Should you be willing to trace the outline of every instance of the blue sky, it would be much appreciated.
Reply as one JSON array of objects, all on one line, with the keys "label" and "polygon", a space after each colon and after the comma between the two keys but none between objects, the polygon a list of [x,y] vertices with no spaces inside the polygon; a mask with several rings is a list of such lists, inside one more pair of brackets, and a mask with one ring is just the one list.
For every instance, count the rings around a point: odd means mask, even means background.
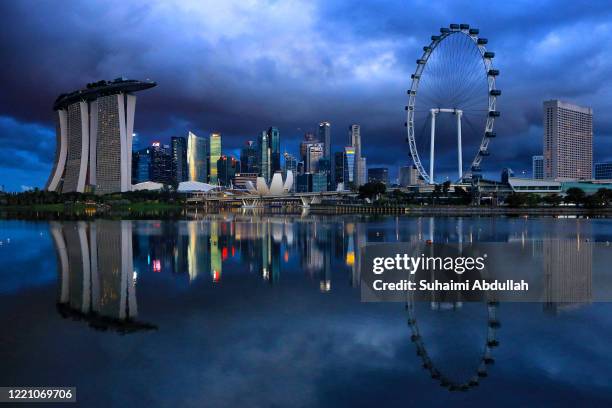
[{"label": "blue sky", "polygon": [[53,102],[58,94],[78,89],[88,82],[119,77],[156,80],[159,86],[139,95],[136,114],[136,130],[145,142],[168,139],[174,135],[186,135],[189,129],[200,135],[221,131],[224,151],[231,153],[268,126],[279,126],[283,150],[296,153],[299,140],[321,120],[330,120],[335,151],[348,142],[347,128],[350,123],[361,123],[364,151],[370,166],[384,165],[394,169],[410,161],[403,127],[405,96],[416,61],[430,36],[451,22],[466,23],[479,28],[496,54],[495,64],[501,71],[498,86],[504,91],[498,105],[503,117],[496,123],[497,134],[483,169],[495,178],[505,165],[518,171],[530,169],[530,156],[541,152],[542,126],[542,100],[556,98],[594,107],[595,160],[612,160],[612,116],[609,107],[612,37],[612,4],[600,0],[582,4],[560,1],[345,2],[321,1],[169,1],[136,2],[110,1],[69,2],[60,7],[54,2],[35,1],[1,2],[0,75],[0,182],[8,191],[43,185],[51,168],[55,146]]}]

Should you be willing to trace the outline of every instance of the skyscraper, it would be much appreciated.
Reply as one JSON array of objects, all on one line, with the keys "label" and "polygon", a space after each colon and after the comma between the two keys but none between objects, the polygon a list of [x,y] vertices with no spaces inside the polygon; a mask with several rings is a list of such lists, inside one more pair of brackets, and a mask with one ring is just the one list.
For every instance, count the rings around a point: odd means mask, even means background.
[{"label": "skyscraper", "polygon": [[270,127],[267,132],[268,134],[268,141],[270,149],[270,174],[272,175],[276,172],[281,170],[280,155],[280,135],[279,130],[275,127]]},{"label": "skyscraper", "polygon": [[343,151],[334,153],[333,170],[333,184],[336,188],[339,183],[344,183],[345,167],[345,152]]},{"label": "skyscraper", "polygon": [[535,179],[543,179],[544,177],[544,163],[543,156],[541,155],[534,155],[532,158],[532,178]]},{"label": "skyscraper", "polygon": [[285,176],[288,170],[291,170],[294,175],[294,177],[297,173],[297,159],[292,155],[286,152],[284,154],[284,170]]},{"label": "skyscraper", "polygon": [[318,131],[318,137],[320,141],[324,143],[324,157],[330,159],[331,159],[331,124],[325,121],[320,123],[319,122]]},{"label": "skyscraper", "polygon": [[242,149],[240,155],[241,169],[241,173],[254,173],[259,174],[258,157],[256,145],[254,141],[247,141],[246,145]]},{"label": "skyscraper", "polygon": [[319,161],[323,156],[324,152],[324,148],[322,143],[313,143],[308,146],[307,154],[305,159],[305,172],[316,173],[319,171]]},{"label": "skyscraper", "polygon": [[361,186],[367,182],[367,167],[366,158],[364,157],[360,157],[358,161],[358,168],[356,174],[357,186]]},{"label": "skyscraper", "polygon": [[187,140],[183,137],[171,137],[171,144],[172,166],[172,176],[173,184],[177,185],[181,182],[188,180],[187,163]]},{"label": "skyscraper", "polygon": [[102,81],[88,84],[86,89],[60,95],[56,100],[53,107],[58,116],[56,130],[57,145],[54,165],[45,187],[48,191],[69,192],[85,192],[87,186],[99,194],[131,191],[132,153],[132,136],[134,128],[134,120],[136,96],[132,93],[154,87],[155,83],[118,78],[112,81]]},{"label": "skyscraper", "polygon": [[592,145],[593,141],[592,120],[592,108],[579,106],[557,100],[544,101],[544,148],[543,152],[544,168],[544,177],[556,179],[592,179]]},{"label": "skyscraper", "polygon": [[210,150],[209,148],[209,184],[217,184],[218,180],[218,175],[217,162],[221,156],[222,152],[221,137],[221,133],[211,133],[209,141]]},{"label": "skyscraper", "polygon": [[271,152],[269,138],[269,133],[266,131],[262,131],[258,139],[258,165],[261,176],[268,182],[269,182],[272,174],[271,171],[270,161],[271,157]]},{"label": "skyscraper", "polygon": [[151,160],[151,154],[149,148],[145,148],[135,152],[132,155],[132,184],[135,184],[151,180],[150,172]]},{"label": "skyscraper", "polygon": [[208,139],[196,136],[193,132],[189,132],[187,142],[187,155],[188,177],[190,181],[207,182],[208,180],[208,156],[209,152]]},{"label": "skyscraper", "polygon": [[349,134],[351,146],[354,148],[354,158],[355,156],[353,173],[354,175],[354,179],[353,181],[356,187],[358,187],[365,183],[366,175],[366,169],[365,158],[362,162],[361,142],[360,125],[356,124],[349,125]]},{"label": "skyscraper", "polygon": [[345,188],[348,188],[350,184],[355,184],[355,174],[354,172],[356,167],[355,164],[355,150],[353,146],[348,146],[344,148],[345,171],[344,178]]},{"label": "skyscraper", "polygon": [[172,174],[172,157],[169,146],[165,145],[163,146],[158,142],[153,142],[149,149],[150,157],[150,168],[149,173],[150,177],[149,180],[164,184],[172,184],[174,180]]},{"label": "skyscraper", "polygon": [[240,172],[240,162],[232,156],[228,156],[222,155],[219,159],[217,163],[219,183],[224,186],[228,186],[233,183],[233,180],[236,174]]}]

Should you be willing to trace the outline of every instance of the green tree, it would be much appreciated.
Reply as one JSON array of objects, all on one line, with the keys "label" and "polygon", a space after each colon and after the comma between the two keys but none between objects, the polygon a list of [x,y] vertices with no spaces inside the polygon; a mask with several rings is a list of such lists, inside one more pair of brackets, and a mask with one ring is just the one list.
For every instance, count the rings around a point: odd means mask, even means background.
[{"label": "green tree", "polygon": [[561,196],[560,195],[555,193],[555,194],[546,195],[543,200],[544,200],[544,202],[552,206],[556,207],[560,205],[563,200]]},{"label": "green tree", "polygon": [[513,208],[517,208],[522,206],[526,204],[527,200],[527,199],[526,195],[513,192],[506,197],[505,201],[508,206]]},{"label": "green tree", "polygon": [[569,188],[566,192],[566,195],[564,201],[567,203],[572,203],[578,205],[583,203],[585,199],[586,196],[585,191],[577,187],[571,187],[573,188]]},{"label": "green tree", "polygon": [[373,198],[385,193],[386,187],[384,183],[378,182],[369,182],[359,187],[359,198]]}]

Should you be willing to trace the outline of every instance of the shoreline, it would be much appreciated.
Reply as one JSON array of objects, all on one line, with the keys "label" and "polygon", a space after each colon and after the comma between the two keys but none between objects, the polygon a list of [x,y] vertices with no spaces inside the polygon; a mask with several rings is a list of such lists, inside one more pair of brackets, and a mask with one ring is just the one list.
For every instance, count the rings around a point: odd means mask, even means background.
[{"label": "shoreline", "polygon": [[18,220],[28,219],[41,220],[66,220],[100,218],[123,219],[191,219],[203,215],[238,213],[257,215],[302,215],[307,214],[328,216],[361,215],[383,216],[388,215],[454,217],[482,217],[506,216],[515,217],[526,216],[559,217],[587,217],[612,218],[612,208],[554,207],[536,207],[526,208],[461,206],[378,206],[356,205],[314,205],[305,210],[299,207],[281,208],[275,207],[251,209],[243,209],[239,207],[221,208],[201,208],[173,203],[133,203],[133,204],[102,208],[77,205],[54,204],[25,206],[0,206],[0,219],[9,220],[13,219]]}]

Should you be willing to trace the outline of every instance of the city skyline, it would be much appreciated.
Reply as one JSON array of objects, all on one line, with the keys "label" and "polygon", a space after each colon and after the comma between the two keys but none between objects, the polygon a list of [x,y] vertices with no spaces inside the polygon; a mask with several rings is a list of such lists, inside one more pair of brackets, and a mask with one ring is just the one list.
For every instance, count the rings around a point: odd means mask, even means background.
[{"label": "city skyline", "polygon": [[[544,3],[529,7],[475,3],[409,4],[389,3],[374,14],[374,4],[312,3],[237,5],[151,5],[144,7],[132,5],[108,6],[104,3],[83,4],[59,10],[50,3],[37,3],[35,8],[24,2],[0,5],[4,31],[1,54],[8,63],[0,70],[0,142],[7,152],[0,160],[1,184],[13,192],[29,187],[43,187],[52,167],[55,144],[54,118],[50,106],[57,95],[92,81],[122,76],[155,80],[159,85],[139,101],[134,125],[143,146],[159,138],[186,137],[188,131],[204,136],[217,131],[223,135],[223,153],[237,157],[245,140],[256,140],[260,130],[276,125],[283,136],[281,151],[295,154],[305,132],[316,133],[319,122],[331,122],[332,155],[346,146],[345,130],[352,122],[361,124],[363,155],[368,158],[368,167],[389,167],[391,180],[397,178],[397,168],[411,164],[403,126],[405,98],[415,60],[429,37],[450,22],[465,22],[479,28],[496,54],[496,65],[501,71],[500,87],[505,91],[500,101],[501,119],[496,124],[497,138],[483,167],[486,176],[497,179],[501,167],[509,167],[518,172],[531,169],[531,156],[542,153],[542,126],[541,105],[544,100],[557,99],[593,108],[594,163],[612,160],[612,119],[605,96],[610,92],[605,76],[612,64],[606,54],[612,47],[609,23],[612,7],[603,1],[587,10],[572,3]],[[78,21],[93,22],[85,35],[69,44],[57,40],[83,28]],[[128,29],[120,36],[96,23],[103,16]],[[440,160],[454,156],[454,146],[441,147]],[[263,29],[255,22],[264,17],[275,29]],[[247,16],[239,23],[231,24],[237,12]],[[50,14],[58,24],[37,17]],[[392,156],[387,150],[391,143],[395,148]]]}]

